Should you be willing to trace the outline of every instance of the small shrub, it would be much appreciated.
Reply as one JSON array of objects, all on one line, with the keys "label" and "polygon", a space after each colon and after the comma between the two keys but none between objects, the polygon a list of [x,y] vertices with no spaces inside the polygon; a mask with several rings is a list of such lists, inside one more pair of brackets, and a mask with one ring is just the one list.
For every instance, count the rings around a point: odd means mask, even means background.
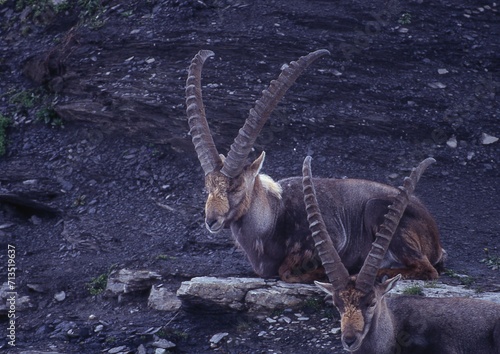
[{"label": "small shrub", "polygon": [[488,248],[484,248],[485,256],[480,262],[485,264],[490,268],[493,270],[500,270],[500,256],[490,254],[489,250]]},{"label": "small shrub", "polygon": [[76,197],[76,198],[73,202],[73,206],[75,207],[84,206],[86,204],[87,196],[85,195],[80,195]]},{"label": "small shrub", "polygon": [[102,274],[97,277],[93,279],[87,284],[87,288],[90,294],[93,295],[98,295],[102,293],[106,288],[108,278],[108,274]]},{"label": "small shrub", "polygon": [[403,294],[408,295],[415,295],[424,296],[423,288],[421,286],[417,285],[413,285],[403,290]]},{"label": "small shrub", "polygon": [[402,13],[398,21],[399,24],[403,25],[407,25],[411,24],[412,20],[412,16],[410,13],[406,12],[405,12],[403,13]]},{"label": "small shrub", "polygon": [[62,120],[56,112],[53,107],[45,107],[41,109],[36,113],[37,120],[42,122],[53,127],[64,127],[63,121]]},{"label": "small shrub", "polygon": [[105,9],[102,4],[101,0],[78,0],[78,6],[80,7],[80,11],[79,15],[80,19],[84,20],[89,19],[90,26],[93,28],[97,28],[101,27],[105,24],[105,20],[104,15]]},{"label": "small shrub", "polygon": [[450,277],[451,278],[458,279],[461,285],[463,285],[467,288],[470,288],[471,286],[475,281],[473,277],[466,275],[459,274],[454,271],[450,269],[446,269],[444,273],[446,275]]},{"label": "small shrub", "polygon": [[28,91],[24,90],[10,96],[9,101],[9,103],[14,104],[20,108],[18,109],[28,109],[33,108],[38,97],[35,93]]},{"label": "small shrub", "polygon": [[31,6],[35,18],[44,12],[49,11],[53,11],[56,13],[63,11],[70,8],[70,1],[65,1],[55,4],[53,0],[17,0],[16,5],[16,11],[23,11],[26,7]]},{"label": "small shrub", "polygon": [[77,5],[81,6],[82,10],[82,16],[93,16],[97,14],[102,8],[101,0],[79,0]]},{"label": "small shrub", "polygon": [[460,283],[466,287],[464,288],[470,288],[475,281],[473,277],[469,276],[465,276],[460,278]]},{"label": "small shrub", "polygon": [[[94,27],[101,27],[104,23],[103,15],[104,11],[102,0],[82,0],[74,1],[68,0],[60,2],[56,4],[53,0],[16,0],[15,5],[15,10],[22,13],[25,9],[29,8],[27,19],[33,21],[44,24],[48,23],[54,19],[56,15],[65,11],[70,11],[74,9],[78,12],[79,18],[83,21],[89,20],[90,24]],[[0,5],[7,1],[5,0],[0,0]]]},{"label": "small shrub", "polygon": [[453,270],[451,269],[445,269],[445,271],[443,273],[448,276],[452,278],[456,278],[460,276]]}]

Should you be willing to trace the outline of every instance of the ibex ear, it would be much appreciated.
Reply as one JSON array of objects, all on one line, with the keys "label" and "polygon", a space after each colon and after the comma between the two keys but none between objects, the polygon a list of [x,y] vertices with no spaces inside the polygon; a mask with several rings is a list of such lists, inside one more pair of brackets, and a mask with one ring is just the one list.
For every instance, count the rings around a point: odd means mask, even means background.
[{"label": "ibex ear", "polygon": [[383,291],[383,293],[384,295],[394,288],[394,287],[396,284],[401,278],[401,274],[399,274],[394,277],[389,279],[388,279],[381,284],[381,288]]},{"label": "ibex ear", "polygon": [[261,155],[253,162],[249,168],[249,169],[254,177],[258,175],[262,167],[263,163],[265,159],[265,153],[266,152],[262,151]]},{"label": "ibex ear", "polygon": [[221,160],[222,164],[224,164],[226,158],[223,154],[219,154],[219,156]]},{"label": "ibex ear", "polygon": [[319,287],[322,290],[329,295],[332,295],[334,291],[334,289],[333,285],[329,283],[325,283],[316,281],[314,281],[315,285]]}]

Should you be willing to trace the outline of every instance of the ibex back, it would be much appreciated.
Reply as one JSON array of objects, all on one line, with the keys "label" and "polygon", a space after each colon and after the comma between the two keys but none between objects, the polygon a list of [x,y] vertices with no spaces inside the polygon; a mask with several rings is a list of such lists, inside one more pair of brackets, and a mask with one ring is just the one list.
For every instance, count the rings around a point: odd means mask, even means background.
[{"label": "ibex back", "polygon": [[[201,90],[201,71],[205,60],[215,53],[203,49],[193,59],[190,66],[186,86],[187,115],[193,143],[205,175],[205,183],[208,194],[205,209],[207,229],[213,234],[229,227],[236,242],[245,252],[255,272],[262,277],[280,276],[282,280],[289,282],[310,282],[326,277],[309,231],[303,202],[301,177],[289,178],[276,182],[266,175],[260,173],[265,157],[264,151],[254,162],[247,162],[247,158],[260,131],[279,101],[305,69],[317,59],[330,53],[326,50],[318,50],[298,59],[283,70],[277,80],[273,80],[255,105],[231,146],[226,158],[218,153],[206,119]],[[344,263],[351,273],[357,273],[373,242],[376,230],[383,218],[392,197],[398,193],[396,188],[371,181],[350,179],[316,179],[316,185],[320,192],[319,202],[325,213],[327,226],[336,230],[334,241]],[[445,254],[440,244],[438,229],[431,215],[417,198],[413,196],[379,274],[393,276],[400,273],[407,278],[424,279],[436,279]]]},{"label": "ibex back", "polygon": [[473,299],[459,298],[427,298],[416,296],[395,296],[386,298],[385,294],[391,290],[401,276],[399,275],[379,283],[376,278],[390,244],[396,234],[400,221],[404,220],[405,209],[411,204],[411,195],[420,176],[433,159],[425,159],[405,181],[399,192],[394,198],[386,216],[376,235],[376,239],[358,275],[350,276],[332,242],[322,217],[310,169],[310,157],[304,161],[303,172],[304,198],[310,227],[320,257],[325,267],[330,283],[315,282],[319,287],[332,296],[334,304],[341,314],[341,338],[344,349],[350,352],[364,354],[394,354],[398,353],[445,354],[500,354],[500,304]]}]

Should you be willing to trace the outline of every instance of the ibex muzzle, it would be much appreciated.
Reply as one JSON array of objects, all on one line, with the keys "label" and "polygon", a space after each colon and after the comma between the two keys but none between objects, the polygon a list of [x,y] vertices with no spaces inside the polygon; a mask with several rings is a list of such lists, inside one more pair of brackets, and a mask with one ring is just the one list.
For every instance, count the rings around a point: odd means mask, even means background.
[{"label": "ibex muzzle", "polygon": [[231,211],[228,196],[228,188],[231,181],[226,176],[219,172],[213,172],[207,176],[205,184],[208,195],[205,208],[205,224],[207,229],[212,233],[216,233],[222,230],[230,216],[230,212],[234,211],[234,207]]},{"label": "ibex muzzle", "polygon": [[[311,282],[326,277],[308,227],[302,194],[302,181],[300,177],[287,178],[277,182],[261,172],[265,157],[264,152],[252,162],[246,161],[259,133],[282,97],[309,65],[330,52],[326,50],[317,50],[290,63],[262,94],[252,109],[225,157],[218,154],[206,118],[201,89],[201,73],[204,62],[215,53],[203,49],[193,59],[189,68],[186,89],[187,114],[193,143],[205,176],[205,185],[208,195],[205,207],[205,223],[208,230],[214,233],[226,228],[230,228],[236,243],[243,249],[256,273],[263,277],[277,277],[289,282]],[[321,192],[319,199],[326,212],[325,217],[327,224],[337,230],[334,241],[348,270],[354,273],[358,272],[375,236],[376,229],[397,189],[393,187],[370,181],[349,179],[344,180],[328,179],[318,179],[316,183]],[[441,248],[436,224],[431,215],[417,198],[412,198],[407,213],[403,216],[405,225],[396,231],[394,246],[390,248],[381,275],[403,274],[406,278],[436,279],[445,252]]]}]

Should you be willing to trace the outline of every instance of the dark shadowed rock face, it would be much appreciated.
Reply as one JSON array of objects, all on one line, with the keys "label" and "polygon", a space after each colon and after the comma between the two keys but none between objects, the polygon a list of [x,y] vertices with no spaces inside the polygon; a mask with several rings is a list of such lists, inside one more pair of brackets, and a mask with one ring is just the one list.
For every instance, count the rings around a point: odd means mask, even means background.
[{"label": "dark shadowed rock face", "polygon": [[[394,135],[410,134],[412,140],[441,139],[443,144],[454,132],[477,138],[482,132],[463,123],[466,114],[475,114],[483,104],[493,109],[495,88],[494,72],[498,70],[494,48],[485,44],[497,28],[495,7],[468,15],[469,6],[448,3],[429,9],[417,4],[404,5],[392,1],[384,5],[352,3],[340,6],[314,1],[306,4],[253,2],[244,6],[230,2],[225,6],[218,0],[212,7],[194,9],[189,6],[163,2],[150,6],[124,4],[106,13],[110,18],[99,30],[76,25],[58,34],[59,44],[38,48],[23,64],[24,73],[36,82],[45,84],[61,96],[54,108],[65,120],[91,122],[102,131],[128,133],[152,142],[167,143],[186,149],[186,125],[183,105],[186,70],[190,60],[199,49],[206,48],[216,52],[216,58],[206,63],[203,75],[207,112],[214,132],[220,132],[216,138],[224,148],[229,145],[261,90],[279,74],[281,66],[315,49],[326,48],[332,52],[331,58],[314,64],[297,83],[273,117],[273,132],[303,126],[312,129],[345,126],[343,130],[332,130],[332,134],[341,135],[345,130]],[[484,115],[481,127],[493,129],[495,118],[491,115]],[[472,34],[466,33],[464,27],[478,20],[482,23]],[[242,25],[240,16],[250,16],[248,20]],[[456,75],[462,75],[460,80],[451,80]],[[133,17],[119,16],[131,12]],[[440,76],[439,69],[448,71]],[[63,21],[63,15],[53,20]]]},{"label": "dark shadowed rock face", "polygon": [[[498,167],[499,71],[500,35],[498,6],[470,1],[413,2],[319,1],[214,1],[103,1],[98,13],[81,23],[77,11],[56,13],[16,10],[16,1],[9,0],[0,5],[0,113],[13,122],[7,130],[7,154],[0,157],[0,195],[14,196],[10,202],[0,201],[0,262],[5,270],[8,244],[16,247],[16,290],[22,302],[16,334],[17,350],[68,353],[151,351],[160,338],[174,343],[177,353],[210,353],[210,339],[217,333],[221,352],[341,353],[336,313],[314,300],[299,310],[282,310],[259,317],[229,314],[200,315],[195,312],[165,312],[148,308],[148,291],[107,298],[100,292],[102,279],[120,269],[145,270],[161,277],[152,279],[161,296],[175,294],[182,282],[198,276],[254,277],[245,255],[235,248],[228,232],[211,236],[203,227],[203,174],[189,139],[184,104],[184,87],[190,60],[200,49],[212,49],[216,55],[205,63],[202,78],[205,106],[218,151],[225,154],[256,99],[285,64],[315,49],[326,48],[333,54],[310,67],[285,96],[262,131],[251,157],[267,150],[263,171],[276,179],[300,175],[304,156],[313,155],[316,177],[355,177],[398,185],[411,167],[429,155],[437,160],[419,184],[417,194],[436,218],[448,256],[443,283],[466,284],[474,289],[499,292],[500,273],[494,269],[499,251]],[[0,348],[8,348],[5,316],[0,318]],[[37,119],[55,122],[54,111],[63,119],[64,128],[41,124]],[[39,209],[22,208],[31,199]]]}]

